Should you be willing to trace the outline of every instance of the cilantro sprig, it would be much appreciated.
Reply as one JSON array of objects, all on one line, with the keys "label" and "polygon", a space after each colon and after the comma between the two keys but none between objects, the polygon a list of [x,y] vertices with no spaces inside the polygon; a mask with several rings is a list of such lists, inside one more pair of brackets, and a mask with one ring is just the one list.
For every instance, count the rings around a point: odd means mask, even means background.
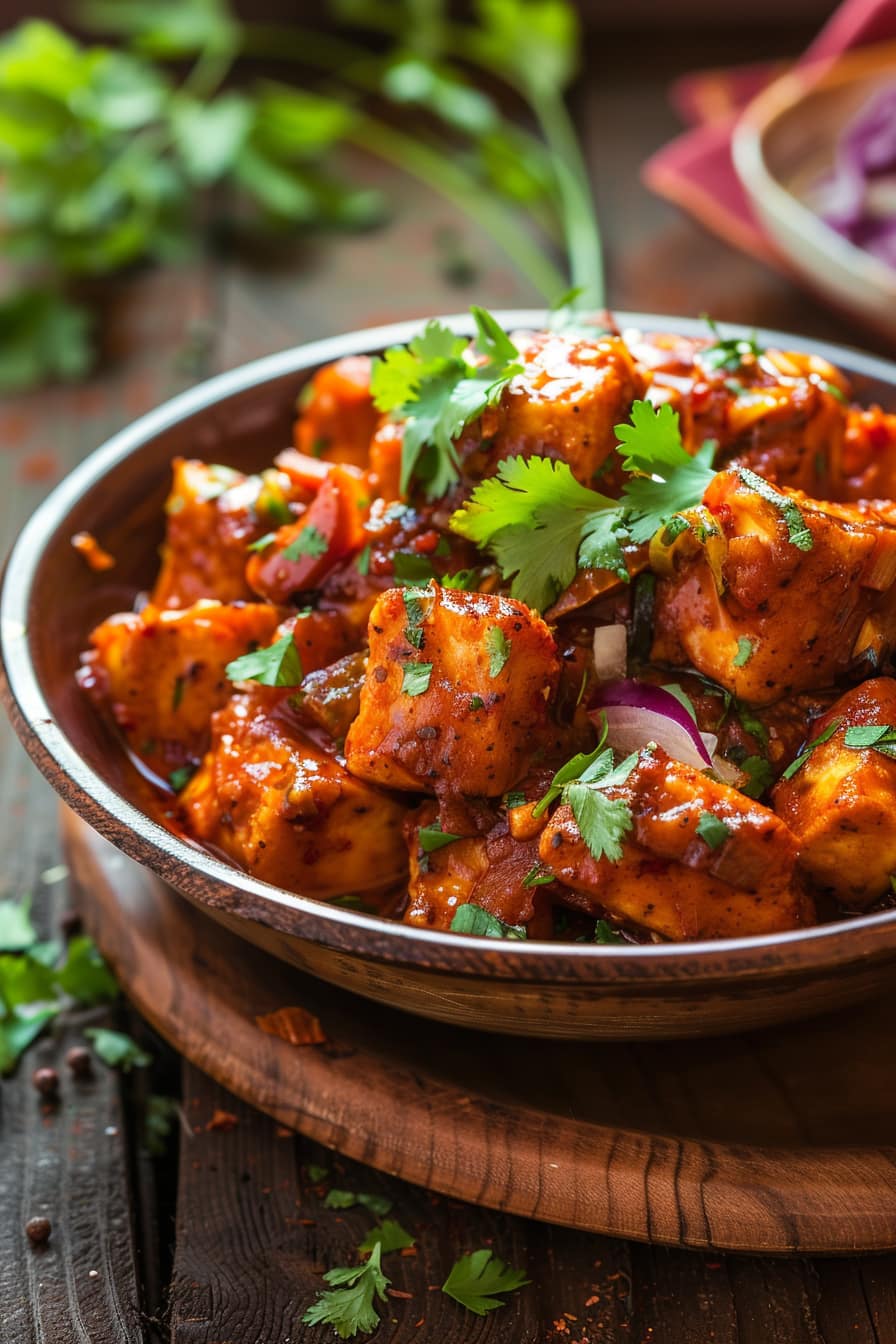
[{"label": "cilantro sprig", "polygon": [[377,409],[393,413],[405,421],[402,446],[401,491],[407,494],[413,477],[423,484],[429,498],[442,497],[458,478],[459,464],[454,442],[467,425],[498,399],[510,380],[522,370],[518,351],[491,314],[475,305],[471,310],[478,331],[472,348],[483,360],[476,364],[468,353],[468,341],[435,320],[428,323],[421,334],[404,346],[391,347],[372,366],[371,389]]},{"label": "cilantro sprig", "polygon": [[230,681],[254,681],[263,685],[279,687],[299,686],[303,678],[303,669],[299,653],[291,632],[269,647],[256,650],[231,661],[225,669],[226,675]]},{"label": "cilantro sprig", "polygon": [[382,1241],[376,1240],[368,1259],[360,1265],[352,1267],[335,1267],[326,1272],[323,1277],[332,1288],[321,1293],[317,1301],[307,1308],[302,1317],[302,1324],[332,1326],[341,1339],[348,1339],[360,1332],[370,1333],[376,1329],[380,1320],[375,1304],[376,1300],[385,1301],[391,1280],[382,1272],[381,1259],[383,1251]]},{"label": "cilantro sprig", "polygon": [[515,1270],[495,1256],[490,1249],[483,1248],[460,1258],[453,1266],[442,1288],[443,1292],[477,1315],[482,1316],[506,1304],[497,1294],[503,1295],[515,1291],[531,1282],[523,1271]]},{"label": "cilantro sprig", "polygon": [[612,749],[603,747],[607,732],[593,752],[578,754],[556,773],[547,792],[533,810],[533,817],[539,817],[557,799],[570,806],[583,839],[589,851],[597,861],[605,856],[613,863],[622,858],[622,842],[633,826],[631,810],[625,800],[608,798],[604,790],[624,784],[638,760],[635,752],[616,766]]}]

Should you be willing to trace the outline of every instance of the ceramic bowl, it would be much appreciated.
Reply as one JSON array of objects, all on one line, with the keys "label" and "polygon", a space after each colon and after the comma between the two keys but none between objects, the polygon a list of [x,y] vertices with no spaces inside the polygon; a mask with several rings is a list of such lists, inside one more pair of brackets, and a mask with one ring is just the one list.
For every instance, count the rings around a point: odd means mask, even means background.
[{"label": "ceramic bowl", "polygon": [[[10,553],[0,594],[0,626],[5,704],[23,744],[66,803],[118,847],[152,869],[191,902],[248,940],[294,965],[356,993],[426,1017],[511,1033],[591,1039],[703,1036],[810,1015],[871,995],[896,973],[896,910],[793,933],[685,945],[613,946],[493,940],[422,930],[274,888],[173,835],[146,814],[119,747],[73,678],[92,625],[113,611],[129,609],[137,592],[149,586],[156,571],[172,457],[195,456],[249,470],[264,466],[289,439],[297,392],[315,368],[342,355],[379,351],[414,334],[420,325],[405,323],[311,344],[253,363],[205,382],[138,420],[83,461],[36,510]],[[896,410],[896,365],[845,349],[760,331],[761,342],[821,353],[854,377],[857,397]],[[118,558],[115,569],[97,575],[74,555],[69,539],[86,529]],[[703,334],[703,324],[675,318],[620,313],[621,325]],[[497,315],[509,328],[542,325],[544,313],[518,312]],[[470,332],[469,318],[447,319],[457,331]]]},{"label": "ceramic bowl", "polygon": [[746,109],[734,130],[732,145],[734,164],[753,211],[787,266],[820,296],[896,340],[896,270],[848,241],[825,223],[811,207],[812,192],[821,177],[831,168],[839,135],[861,108],[880,90],[896,83],[896,43],[862,49],[835,62],[797,68],[767,87]]}]

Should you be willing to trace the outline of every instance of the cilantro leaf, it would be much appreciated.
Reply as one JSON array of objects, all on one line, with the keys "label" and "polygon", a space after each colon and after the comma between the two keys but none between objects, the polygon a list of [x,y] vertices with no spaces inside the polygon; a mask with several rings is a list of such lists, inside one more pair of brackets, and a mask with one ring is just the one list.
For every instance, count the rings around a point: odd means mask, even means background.
[{"label": "cilantro leaf", "polygon": [[4,1005],[8,1008],[50,1001],[55,998],[55,973],[52,964],[48,965],[34,956],[33,949],[23,954],[0,954],[0,1009]]},{"label": "cilantro leaf", "polygon": [[755,652],[756,645],[755,641],[745,636],[739,636],[737,640],[737,651],[732,660],[733,667],[742,668],[747,664]]},{"label": "cilantro leaf", "polygon": [[712,464],[716,446],[714,441],[708,439],[694,456],[688,454],[681,441],[678,414],[666,403],[655,409],[649,402],[641,400],[633,403],[630,423],[617,425],[615,431],[620,441],[617,451],[623,455],[623,467],[627,472],[636,473],[625,483],[622,498],[629,515],[627,524],[632,540],[637,543],[648,541],[671,516],[692,507],[699,502],[715,473]]},{"label": "cilantro leaf", "polygon": [[844,737],[844,745],[853,749],[873,749],[890,758],[896,758],[896,728],[890,725],[862,725],[847,728]]},{"label": "cilantro leaf", "polygon": [[268,532],[253,542],[248,544],[246,550],[252,553],[260,553],[267,549],[273,542],[276,538],[276,532]]},{"label": "cilantro leaf", "polygon": [[711,812],[703,810],[700,814],[696,830],[697,835],[704,840],[710,849],[715,850],[721,847],[731,835],[731,831],[728,825],[721,819]]},{"label": "cilantro leaf", "polygon": [[0,1073],[7,1074],[12,1071],[20,1056],[42,1031],[46,1025],[60,1010],[60,1004],[52,1004],[38,1008],[28,1005],[12,1008],[0,1021]]},{"label": "cilantro leaf", "polygon": [[189,783],[196,771],[196,766],[190,764],[186,764],[171,771],[168,776],[168,782],[170,786],[175,793],[179,793]]},{"label": "cilantro leaf", "polygon": [[306,1169],[309,1181],[314,1184],[318,1184],[326,1179],[329,1174],[329,1169],[321,1165],[315,1164],[309,1164]]},{"label": "cilantro leaf", "polygon": [[91,1040],[95,1053],[109,1068],[119,1068],[128,1073],[132,1067],[147,1067],[152,1061],[152,1057],[140,1048],[134,1040],[126,1034],[106,1028],[86,1028],[85,1035]]},{"label": "cilantro leaf", "polygon": [[805,764],[817,747],[824,744],[830,739],[840,726],[841,720],[836,718],[814,739],[810,741],[801,753],[783,772],[781,778],[789,781]]},{"label": "cilantro leaf", "polygon": [[429,595],[426,590],[416,589],[407,589],[402,593],[408,623],[404,631],[404,637],[413,647],[419,650],[422,646],[424,637],[423,624],[425,617],[424,602]]},{"label": "cilantro leaf", "polygon": [[230,681],[252,681],[269,686],[298,686],[303,678],[301,659],[292,635],[288,633],[273,645],[244,655],[229,663],[224,671]]},{"label": "cilantro leaf", "polygon": [[618,930],[616,930],[606,919],[598,919],[596,922],[592,941],[598,944],[624,944],[626,941]]},{"label": "cilantro leaf", "polygon": [[814,544],[812,534],[800,509],[795,502],[748,468],[741,467],[736,470],[742,483],[776,508],[786,524],[789,542],[798,549],[805,552],[811,550]]},{"label": "cilantro leaf", "polygon": [[714,343],[697,352],[698,361],[711,372],[722,370],[734,372],[740,368],[746,357],[757,359],[762,355],[763,351],[754,336],[749,338],[737,337],[723,338],[716,323],[704,314],[704,319],[716,339]]},{"label": "cilantro leaf", "polygon": [[437,820],[427,827],[421,827],[418,831],[418,843],[421,850],[427,854],[437,850],[460,839],[459,835],[443,831],[440,822]]},{"label": "cilantro leaf", "polygon": [[570,806],[583,839],[593,857],[598,860],[605,856],[615,863],[622,857],[622,841],[633,825],[631,810],[623,799],[610,800],[602,790],[623,784],[637,761],[637,753],[633,753],[618,766],[614,766],[612,749],[603,749],[603,740],[591,754],[577,754],[556,774],[548,791],[533,810],[533,816],[540,816],[557,797]]},{"label": "cilantro leaf", "polygon": [[65,992],[83,1004],[93,1004],[115,998],[119,991],[118,984],[91,938],[79,935],[68,943],[66,961],[56,974],[57,983]]},{"label": "cilantro leaf", "polygon": [[555,881],[554,874],[543,867],[540,862],[536,862],[521,881],[524,888],[530,888],[542,885],[547,885]]},{"label": "cilantro leaf", "polygon": [[12,952],[25,950],[37,942],[37,933],[30,918],[31,896],[25,896],[21,901],[7,900],[0,901],[0,951]]},{"label": "cilantro leaf", "polygon": [[415,1239],[396,1221],[386,1218],[377,1226],[370,1231],[359,1247],[359,1252],[363,1254],[371,1251],[379,1244],[382,1254],[412,1247],[415,1243]]},{"label": "cilantro leaf", "polygon": [[474,902],[468,902],[458,907],[452,919],[450,929],[455,932],[493,938],[527,939],[525,926],[508,925]]},{"label": "cilantro leaf", "polygon": [[399,551],[395,553],[393,560],[393,570],[396,580],[400,583],[416,584],[421,582],[425,583],[436,577],[434,568],[431,560],[427,555],[413,554]]},{"label": "cilantro leaf", "polygon": [[296,537],[280,554],[281,559],[289,561],[296,561],[302,556],[318,557],[325,554],[329,548],[329,542],[320,530],[312,524],[306,524]]},{"label": "cilantro leaf", "polygon": [[386,1301],[386,1291],[390,1282],[381,1269],[382,1242],[377,1240],[368,1259],[361,1266],[333,1268],[324,1274],[324,1280],[335,1287],[321,1293],[318,1298],[303,1314],[302,1323],[312,1325],[331,1325],[341,1339],[353,1338],[358,1332],[371,1332],[377,1328],[380,1320],[374,1300]]},{"label": "cilantro leaf", "polygon": [[433,664],[424,662],[414,663],[407,662],[402,665],[403,669],[401,692],[415,697],[425,693],[428,689],[433,668]]},{"label": "cilantro leaf", "polygon": [[612,569],[620,578],[628,578],[620,538],[616,533],[624,521],[617,502],[579,484],[566,463],[539,457],[512,457],[500,462],[497,475],[480,483],[450,521],[452,530],[491,552],[505,578],[513,577],[511,596],[534,608],[544,611],[571,582],[580,563]]},{"label": "cilantro leaf", "polygon": [[494,1256],[490,1249],[481,1249],[459,1259],[453,1266],[442,1288],[443,1292],[477,1315],[484,1316],[488,1312],[507,1304],[494,1295],[515,1291],[530,1282],[524,1272],[515,1270]]},{"label": "cilantro leaf", "polygon": [[485,646],[489,656],[489,674],[492,679],[496,678],[502,672],[510,657],[512,643],[498,626],[493,626],[488,629],[485,636]]},{"label": "cilantro leaf", "polygon": [[459,467],[454,442],[468,424],[499,399],[508,382],[522,370],[517,350],[492,316],[482,308],[471,308],[477,330],[474,351],[486,358],[478,365],[468,355],[467,342],[436,321],[428,322],[422,334],[403,347],[392,347],[372,366],[371,389],[376,409],[393,412],[405,421],[402,445],[401,492],[407,493],[413,476],[422,481],[430,498],[443,496],[459,476]]},{"label": "cilantro leaf", "polygon": [[741,792],[754,799],[760,798],[770,786],[774,778],[771,766],[764,757],[755,755],[747,757],[740,762],[738,767],[747,777],[747,782],[741,786]]}]

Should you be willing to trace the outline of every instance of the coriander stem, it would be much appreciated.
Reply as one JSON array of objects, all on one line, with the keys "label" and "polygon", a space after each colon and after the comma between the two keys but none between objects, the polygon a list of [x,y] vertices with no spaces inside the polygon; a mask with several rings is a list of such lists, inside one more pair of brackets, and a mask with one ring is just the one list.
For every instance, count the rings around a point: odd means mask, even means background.
[{"label": "coriander stem", "polygon": [[361,147],[392,163],[424,183],[469,215],[494,238],[547,302],[551,303],[564,288],[564,277],[524,229],[520,227],[513,213],[481,191],[481,184],[439,152],[386,124],[369,117],[362,117],[348,133],[348,137]]}]

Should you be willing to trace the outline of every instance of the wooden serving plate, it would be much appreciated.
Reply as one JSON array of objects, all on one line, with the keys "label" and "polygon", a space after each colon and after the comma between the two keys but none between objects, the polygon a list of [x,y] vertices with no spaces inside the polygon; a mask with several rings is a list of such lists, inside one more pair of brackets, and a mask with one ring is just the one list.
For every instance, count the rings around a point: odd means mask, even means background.
[{"label": "wooden serving plate", "polygon": [[[896,1248],[896,1094],[892,1082],[894,996],[806,1024],[710,1040],[634,1044],[563,1042],[500,1036],[407,1017],[304,974],[233,935],[64,809],[63,836],[88,927],[137,1008],[179,1051],[229,1089],[280,1121],[347,1155],[420,1185],[480,1204],[588,1231],[689,1247],[761,1252],[857,1252]],[[296,1045],[259,1028],[257,1017],[296,1006],[317,1016],[327,1039],[322,1045]]]}]

